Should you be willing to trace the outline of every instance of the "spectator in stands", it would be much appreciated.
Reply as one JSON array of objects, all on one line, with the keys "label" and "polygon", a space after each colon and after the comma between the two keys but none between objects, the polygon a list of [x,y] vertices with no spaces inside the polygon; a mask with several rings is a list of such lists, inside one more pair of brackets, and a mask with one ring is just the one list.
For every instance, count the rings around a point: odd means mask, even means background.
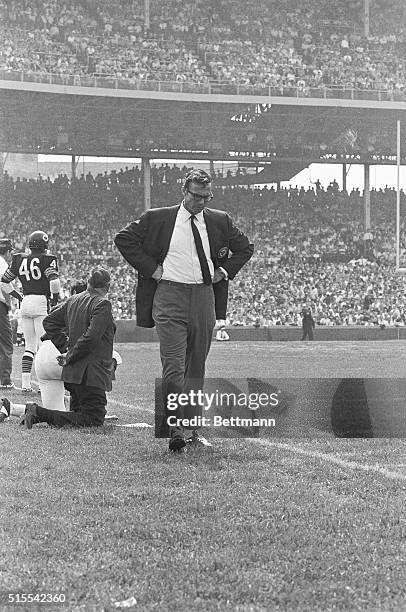
[{"label": "spectator in stands", "polygon": [[302,326],[303,332],[301,340],[303,341],[306,340],[306,336],[311,342],[314,338],[313,331],[315,327],[315,322],[312,316],[311,308],[306,304],[301,311],[302,321]]}]

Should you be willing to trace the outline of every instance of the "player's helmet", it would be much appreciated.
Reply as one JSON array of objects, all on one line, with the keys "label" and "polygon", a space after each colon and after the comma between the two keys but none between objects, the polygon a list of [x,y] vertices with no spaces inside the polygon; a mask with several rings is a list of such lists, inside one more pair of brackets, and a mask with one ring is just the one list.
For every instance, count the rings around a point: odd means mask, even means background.
[{"label": "player's helmet", "polygon": [[30,249],[36,249],[44,251],[48,248],[49,239],[48,235],[44,232],[39,230],[33,232],[29,237],[28,245]]},{"label": "player's helmet", "polygon": [[13,249],[13,246],[11,240],[6,238],[1,238],[0,241],[0,252],[2,252],[4,253]]}]

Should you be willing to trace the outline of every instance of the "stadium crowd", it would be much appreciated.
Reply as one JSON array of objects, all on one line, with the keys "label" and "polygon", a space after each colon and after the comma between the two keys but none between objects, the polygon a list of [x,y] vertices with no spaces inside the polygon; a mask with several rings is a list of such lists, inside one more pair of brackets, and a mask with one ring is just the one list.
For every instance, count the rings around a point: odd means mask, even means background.
[{"label": "stadium crowd", "polygon": [[[303,306],[309,304],[317,325],[406,325],[406,292],[402,276],[395,275],[395,211],[396,193],[390,188],[371,192],[371,209],[372,231],[365,232],[363,228],[363,197],[357,189],[349,194],[333,182],[324,190],[318,182],[313,189],[249,189],[231,184],[230,176],[230,184],[214,188],[213,206],[228,211],[255,244],[256,249],[254,255],[237,280],[231,284],[227,324],[232,325],[266,326],[273,325],[300,325]],[[135,318],[135,273],[123,260],[114,246],[113,237],[118,230],[141,214],[143,207],[142,171],[136,167],[121,170],[94,176],[89,173],[72,180],[62,173],[54,181],[40,176],[36,179],[14,179],[5,173],[0,184],[0,205],[3,222],[0,237],[11,237],[16,250],[25,250],[27,237],[33,228],[46,230],[50,236],[50,250],[58,255],[64,296],[68,295],[72,281],[86,276],[95,264],[104,264],[112,270],[111,298],[116,318]],[[162,164],[152,168],[151,200],[154,207],[171,205],[179,202],[181,177],[186,169]],[[406,211],[406,197],[402,192],[401,205]]]},{"label": "stadium crowd", "polygon": [[109,77],[120,80],[122,86],[134,86],[148,80],[198,83],[217,83],[272,87],[289,96],[289,88],[297,88],[301,96],[311,95],[311,88],[321,89],[325,87],[387,91],[390,99],[404,99],[406,83],[406,36],[404,28],[405,8],[403,0],[374,1],[371,5],[370,30],[366,37],[363,27],[363,2],[342,0],[334,2],[283,0],[263,3],[258,0],[225,0],[220,3],[213,0],[168,0],[164,3],[150,0],[149,23],[145,16],[143,0],[120,0],[114,4],[107,0],[45,0],[0,0],[0,34],[2,42],[0,53],[0,69],[5,75],[11,71],[22,71],[28,75],[52,74],[61,77],[74,76],[77,84],[86,84],[86,79],[93,77]]}]

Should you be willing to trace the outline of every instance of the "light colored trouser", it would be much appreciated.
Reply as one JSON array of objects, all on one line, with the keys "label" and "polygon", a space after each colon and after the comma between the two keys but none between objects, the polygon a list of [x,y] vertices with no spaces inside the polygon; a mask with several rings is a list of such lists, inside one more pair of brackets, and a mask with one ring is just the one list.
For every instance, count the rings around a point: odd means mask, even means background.
[{"label": "light colored trouser", "polygon": [[35,368],[41,393],[42,404],[44,408],[51,410],[65,411],[70,408],[65,407],[64,396],[64,384],[61,379],[62,375],[62,368],[57,362],[57,356],[61,354],[55,345],[49,340],[42,342],[35,359]]},{"label": "light colored trouser", "polygon": [[40,344],[40,337],[44,334],[43,321],[47,313],[47,300],[45,295],[28,295],[23,298],[21,305],[21,326],[24,334],[25,342],[25,350],[35,354]]}]

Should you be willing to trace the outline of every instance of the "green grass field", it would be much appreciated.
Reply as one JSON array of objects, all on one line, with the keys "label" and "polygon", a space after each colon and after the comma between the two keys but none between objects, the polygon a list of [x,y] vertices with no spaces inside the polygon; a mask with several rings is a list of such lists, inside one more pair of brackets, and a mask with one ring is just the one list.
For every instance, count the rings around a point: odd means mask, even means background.
[{"label": "green grass field", "polygon": [[[108,424],[98,430],[57,430],[41,424],[26,432],[15,417],[0,425],[1,456],[0,609],[110,611],[118,609],[173,611],[233,610],[242,612],[289,611],[396,611],[406,609],[405,552],[406,522],[404,514],[406,483],[406,441],[397,439],[337,439],[330,436],[313,439],[213,439],[213,449],[196,449],[178,457],[168,454],[167,441],[154,438],[153,429],[127,429]],[[403,376],[405,347],[401,342],[251,343],[214,344],[208,359],[207,375],[214,377],[288,377]],[[130,344],[117,347],[124,358],[107,409],[119,417],[118,423],[154,422],[154,379],[160,375],[158,344]],[[66,604],[25,603],[6,605],[8,593],[65,593]],[[17,384],[22,350],[15,349],[15,372]],[[18,390],[7,395],[16,402],[24,401]],[[128,599],[135,598],[132,608],[123,608]]]}]

